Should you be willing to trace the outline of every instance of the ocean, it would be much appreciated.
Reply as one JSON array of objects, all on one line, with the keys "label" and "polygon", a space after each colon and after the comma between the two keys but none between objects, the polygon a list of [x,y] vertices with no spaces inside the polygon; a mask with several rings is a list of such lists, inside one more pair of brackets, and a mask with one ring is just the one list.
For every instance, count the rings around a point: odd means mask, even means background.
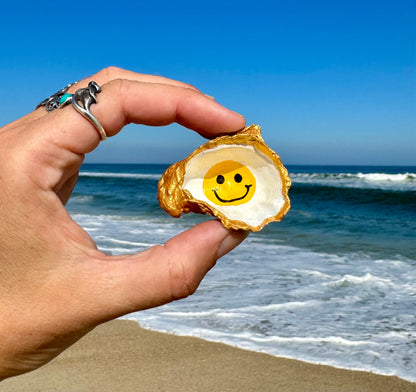
[{"label": "ocean", "polygon": [[[251,233],[245,242],[219,261],[209,273],[193,296],[161,307],[124,316],[139,322],[142,327],[175,334],[195,336],[269,354],[350,369],[365,370],[416,381],[416,167],[287,166],[293,183],[290,193],[292,208],[282,221],[268,225],[261,232]],[[134,253],[160,243],[197,223],[212,218],[190,213],[176,220],[160,208],[156,197],[158,180],[168,165],[132,165],[84,164],[80,171],[80,178],[67,207],[72,216],[95,240],[100,250],[112,255]]]}]

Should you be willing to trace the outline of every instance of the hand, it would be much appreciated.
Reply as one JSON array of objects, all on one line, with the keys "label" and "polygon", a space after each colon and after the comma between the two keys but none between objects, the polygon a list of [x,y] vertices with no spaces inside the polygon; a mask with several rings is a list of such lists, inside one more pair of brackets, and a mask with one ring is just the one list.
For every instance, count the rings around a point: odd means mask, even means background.
[{"label": "hand", "polygon": [[[107,256],[98,250],[90,236],[72,220],[64,206],[68,200],[77,181],[79,169],[85,154],[96,148],[100,140],[96,129],[70,106],[47,113],[43,107],[0,129],[0,379],[26,372],[45,364],[100,323],[131,312],[157,306],[192,294],[204,276],[220,257],[238,245],[245,237],[244,233],[227,231],[215,220],[200,224],[160,245],[135,255],[123,256]],[[175,121],[209,138],[221,133],[234,132],[243,128],[246,122],[243,117],[226,109],[190,85],[159,77],[139,74],[115,68],[108,68],[71,87],[69,93],[86,86],[93,79],[103,88],[97,97],[98,103],[91,106],[91,111],[101,123],[109,136],[114,136],[129,122],[150,125],[167,125]]]}]

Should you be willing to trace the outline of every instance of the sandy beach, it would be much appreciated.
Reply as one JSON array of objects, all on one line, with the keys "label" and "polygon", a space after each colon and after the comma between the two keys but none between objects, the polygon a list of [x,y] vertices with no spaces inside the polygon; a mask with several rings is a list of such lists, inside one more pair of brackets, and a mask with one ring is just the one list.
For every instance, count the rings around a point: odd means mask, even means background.
[{"label": "sandy beach", "polygon": [[124,320],[115,320],[98,327],[57,358],[42,368],[27,374],[5,380],[0,385],[0,391],[102,391],[291,391],[411,391],[416,392],[416,384],[405,381],[395,377],[375,375],[371,373],[345,370],[302,362],[239,349],[219,343],[208,342],[197,338],[176,336],[142,329],[136,322]]}]

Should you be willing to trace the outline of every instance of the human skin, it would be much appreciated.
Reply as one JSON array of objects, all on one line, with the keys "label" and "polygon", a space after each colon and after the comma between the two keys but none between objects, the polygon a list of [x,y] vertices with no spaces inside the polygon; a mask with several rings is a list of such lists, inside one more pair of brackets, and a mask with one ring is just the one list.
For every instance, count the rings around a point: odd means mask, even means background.
[{"label": "human skin", "polygon": [[[0,380],[38,368],[52,359],[99,324],[128,313],[161,305],[187,296],[193,293],[206,273],[214,266],[218,258],[229,252],[245,238],[246,233],[238,231],[226,231],[216,219],[202,223],[170,239],[163,245],[159,245],[134,255],[108,256],[99,251],[91,237],[72,220],[65,207],[78,178],[78,171],[85,155],[97,147],[100,139],[96,129],[70,106],[48,113],[43,107],[0,129]],[[209,138],[219,134],[236,132],[245,126],[244,117],[225,108],[190,85],[161,77],[138,74],[111,66],[72,86],[68,92],[73,93],[93,79],[103,88],[91,110],[111,138],[129,123],[161,126],[176,122]]]}]

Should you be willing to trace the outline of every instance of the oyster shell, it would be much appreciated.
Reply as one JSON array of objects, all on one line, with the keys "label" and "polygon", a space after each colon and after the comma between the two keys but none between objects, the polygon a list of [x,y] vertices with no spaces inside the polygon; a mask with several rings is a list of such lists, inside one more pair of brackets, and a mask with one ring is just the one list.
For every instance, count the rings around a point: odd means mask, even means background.
[{"label": "oyster shell", "polygon": [[192,212],[210,214],[220,219],[224,227],[228,229],[239,229],[255,231],[259,231],[267,224],[274,221],[280,221],[290,208],[290,202],[288,192],[291,182],[286,169],[283,165],[278,155],[266,145],[260,134],[260,125],[251,125],[240,132],[231,136],[222,136],[208,142],[201,146],[185,159],[170,166],[161,177],[158,187],[158,199],[162,208],[172,216],[178,217],[183,213]]}]

